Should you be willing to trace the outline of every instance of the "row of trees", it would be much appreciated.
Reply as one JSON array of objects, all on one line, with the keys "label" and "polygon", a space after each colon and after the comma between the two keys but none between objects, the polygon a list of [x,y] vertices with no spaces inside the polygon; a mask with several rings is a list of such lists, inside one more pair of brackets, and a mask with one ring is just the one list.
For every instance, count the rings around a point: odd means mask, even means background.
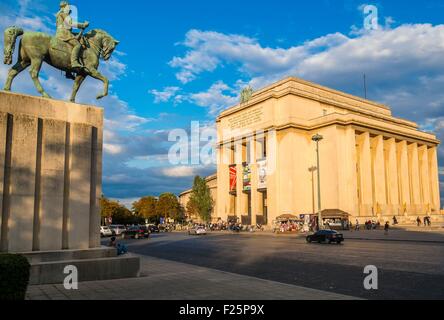
[{"label": "row of trees", "polygon": [[[143,223],[146,219],[153,223],[159,223],[161,218],[169,218],[173,219],[177,222],[183,222],[185,219],[185,209],[180,204],[177,197],[171,193],[165,193],[157,197],[149,196],[143,197],[132,204],[132,211],[117,201],[110,200],[103,195],[100,201],[101,211],[102,218],[112,217],[113,224],[134,224]],[[204,221],[208,222],[211,218],[211,214],[214,204],[210,191],[204,178],[197,176],[194,180],[192,193],[186,209],[188,213],[199,217]]]},{"label": "row of trees", "polygon": [[176,196],[170,193],[164,193],[158,198],[150,196],[144,197],[133,203],[131,211],[119,202],[109,199],[104,196],[100,199],[101,213],[102,218],[106,218],[111,217],[113,224],[136,224],[143,223],[147,218],[149,222],[159,223],[161,217],[166,218],[171,218],[181,223],[185,218],[185,213]]},{"label": "row of trees", "polygon": [[101,215],[102,219],[111,217],[114,224],[136,224],[140,223],[141,218],[135,215],[127,208],[123,205],[117,201],[111,200],[102,195],[100,201]]},{"label": "row of trees", "polygon": [[133,203],[133,211],[135,215],[142,217],[149,220],[153,222],[159,222],[161,217],[174,219],[176,221],[181,222],[185,220],[185,213],[184,209],[180,204],[177,198],[174,194],[170,193],[164,193],[158,198],[151,196],[144,197],[137,201]]}]

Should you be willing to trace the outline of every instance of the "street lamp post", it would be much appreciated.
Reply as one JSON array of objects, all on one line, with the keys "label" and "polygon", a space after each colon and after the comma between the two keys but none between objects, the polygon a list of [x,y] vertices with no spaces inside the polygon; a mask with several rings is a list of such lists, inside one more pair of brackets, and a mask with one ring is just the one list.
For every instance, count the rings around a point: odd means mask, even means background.
[{"label": "street lamp post", "polygon": [[312,179],[311,178],[312,186],[312,210],[313,216],[314,216],[316,212],[315,209],[315,197],[314,184],[315,186],[314,179],[314,173],[317,169],[317,167],[313,166],[308,169],[311,173]]},{"label": "street lamp post", "polygon": [[319,146],[319,142],[324,139],[323,138],[320,134],[316,134],[316,135],[312,137],[312,140],[317,143],[316,144],[317,163],[318,191],[318,230],[323,229],[322,213],[321,204],[321,193],[320,180],[321,182],[320,175],[320,167]]}]

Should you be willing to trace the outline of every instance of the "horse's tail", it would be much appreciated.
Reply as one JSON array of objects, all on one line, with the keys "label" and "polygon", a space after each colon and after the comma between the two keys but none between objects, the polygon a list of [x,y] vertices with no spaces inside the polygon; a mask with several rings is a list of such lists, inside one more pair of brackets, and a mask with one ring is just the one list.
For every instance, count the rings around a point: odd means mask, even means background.
[{"label": "horse's tail", "polygon": [[4,64],[8,65],[12,64],[12,57],[15,49],[16,39],[20,36],[24,34],[24,30],[20,28],[15,26],[11,26],[4,31]]}]

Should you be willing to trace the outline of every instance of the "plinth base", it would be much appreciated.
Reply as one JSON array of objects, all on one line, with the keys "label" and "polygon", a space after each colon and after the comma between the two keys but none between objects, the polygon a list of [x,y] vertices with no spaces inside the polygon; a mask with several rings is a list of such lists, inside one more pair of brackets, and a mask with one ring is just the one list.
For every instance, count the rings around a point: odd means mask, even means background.
[{"label": "plinth base", "polygon": [[29,285],[54,284],[62,284],[68,275],[63,272],[66,266],[76,266],[78,273],[78,282],[117,279],[138,277],[140,272],[140,257],[130,254],[118,256],[115,248],[102,247],[96,249],[80,250],[46,251],[22,253],[27,258],[31,265],[30,280]]}]

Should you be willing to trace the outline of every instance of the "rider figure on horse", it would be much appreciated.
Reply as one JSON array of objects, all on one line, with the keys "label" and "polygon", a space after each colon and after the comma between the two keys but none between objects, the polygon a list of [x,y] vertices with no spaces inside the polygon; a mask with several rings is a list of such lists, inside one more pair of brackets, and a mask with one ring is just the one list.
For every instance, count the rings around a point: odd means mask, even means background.
[{"label": "rider figure on horse", "polygon": [[[85,68],[82,64],[80,60],[80,56],[82,45],[78,36],[78,35],[72,32],[72,28],[80,29],[84,29],[89,26],[89,22],[79,23],[73,20],[71,16],[71,11],[69,3],[66,1],[60,1],[60,9],[56,16],[56,23],[57,29],[56,34],[56,38],[60,40],[68,43],[73,47],[71,55],[71,68],[75,71],[80,71]],[[67,78],[73,78],[71,73],[67,72]]]}]

